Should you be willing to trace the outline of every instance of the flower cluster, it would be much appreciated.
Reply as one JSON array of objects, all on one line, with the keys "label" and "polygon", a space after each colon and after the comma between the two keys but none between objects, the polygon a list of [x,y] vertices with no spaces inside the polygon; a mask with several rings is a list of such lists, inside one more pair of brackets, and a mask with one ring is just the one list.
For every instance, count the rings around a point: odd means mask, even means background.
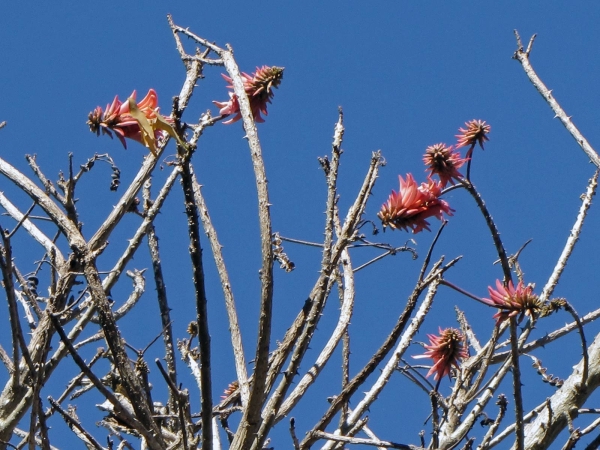
[{"label": "flower cluster", "polygon": [[434,364],[426,375],[428,377],[434,373],[434,380],[438,380],[449,374],[452,366],[458,368],[461,361],[469,356],[465,343],[463,335],[459,330],[452,328],[443,329],[439,328],[439,335],[428,334],[430,344],[424,346],[427,350],[425,354],[413,356],[416,359],[429,358],[433,359]]},{"label": "flower cluster", "polygon": [[453,149],[453,146],[447,147],[444,143],[440,143],[427,147],[423,160],[426,166],[428,166],[427,170],[430,171],[430,176],[437,175],[440,179],[443,188],[450,182],[454,185],[454,179],[458,180],[464,176],[457,170],[467,162],[467,159],[461,158],[460,154]]},{"label": "flower cluster", "polygon": [[516,288],[510,280],[506,288],[499,279],[496,282],[496,289],[490,286],[488,288],[490,299],[482,299],[483,302],[500,310],[493,317],[497,320],[497,325],[511,317],[518,316],[518,323],[522,320],[524,316],[535,317],[540,311],[543,305],[538,296],[533,293],[533,286],[529,285],[525,286],[523,282],[519,282]]},{"label": "flower cluster", "polygon": [[399,175],[400,187],[399,192],[393,191],[387,202],[383,204],[378,216],[381,220],[384,227],[389,226],[394,229],[411,229],[414,235],[424,229],[430,231],[428,217],[435,217],[442,221],[443,214],[452,215],[453,211],[446,201],[439,199],[442,187],[440,182],[436,182],[430,179],[425,183],[418,185],[411,174],[407,174],[406,181]]},{"label": "flower cluster", "polygon": [[[469,161],[475,144],[479,143],[483,149],[483,142],[489,140],[487,136],[491,128],[485,121],[473,120],[465,123],[466,129],[459,128],[458,142],[456,146],[447,146],[443,143],[428,146],[423,159],[428,171],[428,182],[417,185],[411,173],[407,175],[406,181],[400,177],[400,188],[399,192],[392,191],[387,202],[383,204],[378,215],[384,227],[390,226],[394,229],[410,229],[416,234],[424,229],[430,231],[429,224],[426,219],[430,217],[435,217],[443,221],[443,213],[451,216],[453,211],[446,201],[439,198],[444,188],[450,183],[461,180],[463,176],[458,170]],[[467,145],[472,145],[463,159],[456,149]],[[439,178],[439,183],[433,180],[434,175]]]},{"label": "flower cluster", "polygon": [[465,128],[459,128],[460,134],[456,135],[457,140],[458,138],[457,148],[469,146],[470,147],[466,155],[467,160],[470,157],[477,142],[483,150],[484,148],[483,142],[490,140],[487,136],[491,130],[491,126],[484,121],[480,120],[472,120],[465,123]]},{"label": "flower cluster", "polygon": [[[264,66],[258,69],[251,76],[246,73],[242,73],[245,91],[248,96],[254,120],[260,123],[265,122],[260,113],[267,115],[267,103],[270,103],[274,95],[273,88],[277,88],[281,83],[284,68]],[[220,110],[220,114],[226,116],[234,114],[235,115],[223,124],[228,124],[236,122],[241,119],[241,114],[237,95],[233,92],[229,92],[230,99],[225,102],[212,101]],[[226,75],[222,74],[223,78],[229,83],[228,88],[233,89],[232,83],[232,79]]]},{"label": "flower cluster", "polygon": [[174,131],[171,126],[173,122],[171,118],[160,115],[159,111],[157,94],[154,89],[150,89],[147,95],[137,104],[135,89],[132,94],[125,102],[121,102],[117,95],[111,104],[108,104],[104,110],[99,106],[89,113],[87,122],[91,131],[97,134],[107,134],[112,138],[113,131],[124,147],[127,148],[125,137],[139,142],[148,147],[156,156],[156,141],[168,134],[174,135]]}]

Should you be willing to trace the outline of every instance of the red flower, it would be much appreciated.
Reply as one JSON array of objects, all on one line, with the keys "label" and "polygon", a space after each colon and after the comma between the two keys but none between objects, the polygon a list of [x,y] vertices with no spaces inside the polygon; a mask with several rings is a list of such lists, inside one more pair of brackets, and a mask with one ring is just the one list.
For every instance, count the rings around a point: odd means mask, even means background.
[{"label": "red flower", "polygon": [[122,103],[116,95],[111,105],[107,105],[104,111],[99,106],[88,115],[88,123],[91,131],[97,134],[107,134],[112,138],[113,131],[126,149],[127,147],[125,137],[137,141],[148,147],[155,153],[156,140],[163,137],[167,134],[173,134],[165,128],[165,121],[167,126],[174,121],[169,117],[165,117],[159,114],[157,93],[154,89],[150,89],[147,95],[136,105],[136,90],[126,101]]},{"label": "red flower", "polygon": [[484,148],[483,142],[490,139],[486,136],[491,130],[491,126],[484,121],[480,120],[472,120],[465,123],[466,129],[460,128],[459,129],[460,134],[455,136],[458,138],[456,149],[465,146],[470,146],[470,147],[466,155],[466,159],[470,158],[474,148],[477,142],[483,150]]},{"label": "red flower", "polygon": [[443,329],[439,328],[439,335],[428,334],[430,344],[424,346],[427,350],[425,354],[413,356],[416,359],[429,358],[433,359],[434,364],[426,375],[426,378],[435,373],[434,380],[438,380],[449,374],[452,366],[458,368],[461,361],[469,356],[466,346],[464,344],[464,338],[462,334],[459,330],[452,328]]},{"label": "red flower", "polygon": [[[273,88],[278,87],[281,82],[284,68],[264,66],[258,69],[251,75],[242,72],[245,91],[248,96],[254,120],[259,123],[265,122],[260,113],[267,115],[267,103],[270,103],[274,95]],[[241,119],[241,114],[238,99],[235,93],[229,92],[230,99],[225,102],[212,101],[216,106],[220,108],[220,114],[225,116],[235,114],[231,119],[222,123],[227,124],[236,122]],[[233,89],[231,78],[223,74],[223,78],[231,84],[226,87]]]},{"label": "red flower", "polygon": [[444,213],[451,216],[453,211],[446,201],[439,199],[442,187],[441,183],[429,179],[428,183],[422,183],[419,187],[411,174],[407,174],[406,181],[399,175],[400,185],[399,192],[393,191],[390,195],[387,202],[383,204],[378,216],[381,220],[384,227],[389,226],[394,229],[412,229],[414,235],[426,228],[430,232],[429,223],[426,219],[433,216],[442,221]]},{"label": "red flower", "polygon": [[467,159],[461,158],[459,153],[454,151],[452,146],[446,147],[444,143],[440,143],[427,147],[423,160],[428,167],[431,176],[435,174],[439,177],[443,188],[450,182],[454,185],[454,179],[458,180],[464,176],[457,170],[467,162]]},{"label": "red flower", "polygon": [[520,281],[515,289],[512,281],[509,281],[508,287],[504,287],[501,281],[496,280],[496,291],[490,286],[488,289],[490,295],[489,299],[482,299],[485,304],[501,309],[493,317],[497,319],[497,324],[511,317],[519,315],[518,322],[522,320],[525,315],[532,317],[538,314],[542,306],[542,304],[537,295],[533,294],[533,286],[529,285],[526,286]]}]

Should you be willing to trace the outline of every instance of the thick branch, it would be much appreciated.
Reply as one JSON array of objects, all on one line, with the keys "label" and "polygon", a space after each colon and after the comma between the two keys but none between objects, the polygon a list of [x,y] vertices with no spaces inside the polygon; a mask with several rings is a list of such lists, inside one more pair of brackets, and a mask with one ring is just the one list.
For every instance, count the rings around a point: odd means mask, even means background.
[{"label": "thick branch", "polygon": [[273,286],[273,251],[271,241],[272,234],[269,199],[266,173],[262,156],[262,152],[255,123],[240,71],[233,57],[232,51],[219,50],[218,52],[232,81],[233,88],[239,102],[244,129],[249,146],[255,175],[258,199],[258,212],[260,228],[262,263],[260,272],[261,284],[261,292],[258,339],[256,350],[254,377],[247,407],[231,447],[233,449],[248,449],[261,422],[260,415],[265,396],[265,385],[267,374],[271,333]]}]

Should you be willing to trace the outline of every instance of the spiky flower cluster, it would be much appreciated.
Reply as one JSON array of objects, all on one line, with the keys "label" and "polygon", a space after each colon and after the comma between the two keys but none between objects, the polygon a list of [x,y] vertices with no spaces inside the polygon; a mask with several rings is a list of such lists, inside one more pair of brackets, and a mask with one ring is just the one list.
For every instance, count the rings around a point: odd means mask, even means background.
[{"label": "spiky flower cluster", "polygon": [[454,185],[454,180],[459,180],[464,176],[457,170],[467,162],[467,159],[461,158],[460,154],[453,149],[453,146],[447,147],[444,143],[440,143],[427,147],[423,160],[426,166],[430,176],[437,175],[441,182],[443,188],[450,182]]},{"label": "spiky flower cluster", "polygon": [[[282,79],[284,68],[273,66],[274,67],[265,66],[258,68],[251,76],[246,73],[242,73],[245,91],[248,96],[254,120],[259,123],[265,122],[260,113],[268,116],[267,107],[274,95],[273,88],[277,88],[280,84]],[[228,125],[242,119],[237,96],[234,92],[229,92],[230,99],[225,102],[212,101],[220,110],[220,114],[226,116],[234,114],[232,118],[223,123]],[[233,89],[232,79],[226,75],[222,74],[222,77],[229,83],[228,88]]]},{"label": "spiky flower cluster", "polygon": [[493,317],[497,320],[497,325],[511,317],[519,316],[517,320],[519,323],[525,316],[532,317],[536,317],[539,313],[543,305],[538,296],[533,293],[533,286],[529,285],[525,286],[523,282],[519,282],[516,288],[510,280],[506,288],[501,281],[497,279],[496,284],[496,289],[490,286],[488,288],[490,299],[482,299],[484,303],[494,307],[500,309]]},{"label": "spiky flower cluster", "polygon": [[428,334],[430,344],[423,346],[428,350],[424,354],[413,356],[414,359],[432,358],[434,363],[426,376],[434,374],[434,380],[438,380],[450,374],[451,367],[458,368],[462,360],[468,357],[468,351],[466,347],[463,335],[459,330],[453,328],[439,329],[439,335]]},{"label": "spiky flower cluster", "polygon": [[134,140],[143,144],[156,154],[156,140],[172,133],[169,126],[173,122],[171,118],[160,115],[158,105],[158,97],[155,89],[150,89],[147,95],[137,104],[135,90],[125,102],[121,102],[117,95],[111,104],[107,104],[104,110],[99,106],[89,113],[87,123],[92,131],[98,135],[107,134],[112,138],[113,131],[124,147],[127,148],[125,138]]},{"label": "spiky flower cluster", "polygon": [[466,128],[459,128],[460,134],[456,135],[457,141],[457,148],[469,146],[470,147],[466,155],[467,160],[470,157],[476,144],[479,143],[480,147],[484,150],[484,142],[490,140],[487,136],[491,130],[491,126],[484,121],[480,120],[472,120],[464,123]]},{"label": "spiky flower cluster", "polygon": [[[378,215],[384,227],[389,226],[394,229],[412,230],[415,234],[425,229],[430,231],[429,224],[426,219],[430,217],[435,217],[442,221],[444,213],[451,216],[453,211],[446,201],[439,198],[444,188],[450,183],[455,184],[455,180],[459,181],[464,177],[458,170],[469,161],[474,145],[478,143],[483,147],[483,142],[489,139],[487,135],[491,128],[485,121],[477,120],[466,122],[466,129],[461,128],[458,142],[455,147],[440,143],[427,147],[423,159],[428,171],[428,182],[417,185],[412,174],[408,174],[405,181],[400,175],[400,191],[392,191],[387,202],[383,204]],[[472,145],[463,159],[456,149],[466,145]],[[439,178],[439,182],[432,180],[435,176]]]},{"label": "spiky flower cluster", "polygon": [[378,216],[381,220],[384,227],[389,226],[394,229],[412,230],[414,235],[424,229],[430,231],[428,218],[435,217],[442,221],[444,213],[451,216],[453,211],[446,201],[439,199],[442,187],[440,183],[429,179],[428,183],[417,184],[413,176],[409,172],[405,180],[399,175],[400,187],[399,192],[393,191],[387,202],[383,204]]}]

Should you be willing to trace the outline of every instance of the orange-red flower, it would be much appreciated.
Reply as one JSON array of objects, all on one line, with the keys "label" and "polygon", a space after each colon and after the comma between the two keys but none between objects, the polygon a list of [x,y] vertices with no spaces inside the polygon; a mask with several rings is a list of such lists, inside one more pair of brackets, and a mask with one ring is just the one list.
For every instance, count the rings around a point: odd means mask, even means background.
[{"label": "orange-red flower", "polygon": [[529,285],[525,286],[523,282],[519,282],[516,288],[510,280],[506,288],[501,281],[496,280],[496,290],[490,286],[488,289],[490,295],[489,299],[483,298],[483,302],[489,305],[500,309],[493,317],[497,319],[497,324],[511,317],[518,316],[518,323],[526,316],[533,317],[538,314],[542,306],[538,296],[533,293],[533,286]]},{"label": "orange-red flower", "polygon": [[428,377],[434,373],[434,380],[438,380],[449,374],[452,366],[458,368],[461,361],[468,357],[468,351],[465,345],[463,334],[458,330],[453,328],[449,328],[442,330],[440,326],[439,331],[439,335],[428,334],[430,344],[424,346],[427,350],[425,354],[413,356],[416,359],[429,358],[433,359],[434,364],[426,375]]},{"label": "orange-red flower", "polygon": [[[149,147],[154,152],[155,141],[168,133],[164,126],[156,126],[161,122],[173,123],[171,118],[160,115],[159,111],[157,94],[154,89],[150,89],[147,95],[136,105],[136,90],[125,102],[121,102],[116,95],[112,104],[108,104],[104,111],[99,105],[88,116],[88,124],[91,131],[97,134],[107,134],[112,138],[113,131],[126,149],[127,147],[125,137],[137,141]],[[149,126],[153,135],[149,137],[142,130],[145,126]],[[146,120],[144,124],[140,124],[140,117],[135,117],[139,112]],[[149,143],[147,139],[152,139],[154,142]],[[132,105],[136,110],[132,111]]]},{"label": "orange-red flower", "polygon": [[235,392],[239,389],[239,383],[236,379],[236,381],[231,382],[228,386],[224,391],[223,396],[222,394],[221,399],[225,399]]},{"label": "orange-red flower", "polygon": [[457,148],[465,146],[470,146],[465,159],[469,159],[477,142],[483,150],[484,148],[483,142],[490,140],[487,136],[491,130],[491,126],[484,121],[480,120],[472,120],[465,123],[466,128],[459,128],[460,135],[456,135],[458,141],[456,147]]},{"label": "orange-red flower", "polygon": [[414,235],[426,228],[430,232],[428,217],[435,217],[442,221],[444,213],[451,216],[453,211],[447,202],[439,198],[442,187],[441,183],[429,179],[427,183],[417,184],[412,175],[408,173],[405,180],[399,175],[400,187],[398,192],[392,191],[387,202],[383,204],[378,216],[381,220],[384,227],[389,226],[394,229],[412,230]]},{"label": "orange-red flower", "polygon": [[431,176],[435,174],[439,177],[443,188],[450,182],[454,185],[454,179],[458,180],[464,176],[457,170],[467,162],[467,159],[463,159],[458,152],[453,150],[453,146],[447,147],[444,143],[440,143],[427,147],[423,160],[427,166]]},{"label": "orange-red flower", "polygon": [[[260,114],[268,115],[267,108],[267,103],[270,103],[274,95],[273,89],[279,86],[281,82],[284,68],[264,66],[260,68],[257,67],[256,72],[251,75],[246,73],[242,73],[245,91],[248,96],[253,116],[255,121],[261,123],[265,121]],[[230,99],[225,102],[212,101],[216,106],[220,108],[220,115],[226,115],[236,114],[223,124],[228,124],[236,122],[241,119],[241,114],[238,99],[235,93],[229,92]],[[233,89],[232,83],[232,79],[226,75],[222,74],[222,77],[229,83],[228,88]]]}]

